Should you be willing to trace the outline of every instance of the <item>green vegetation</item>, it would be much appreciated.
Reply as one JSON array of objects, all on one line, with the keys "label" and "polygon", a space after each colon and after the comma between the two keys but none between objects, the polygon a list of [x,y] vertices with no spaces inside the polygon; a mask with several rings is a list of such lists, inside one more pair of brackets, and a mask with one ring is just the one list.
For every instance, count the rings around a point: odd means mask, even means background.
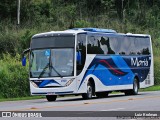
[{"label": "green vegetation", "polygon": [[3,54],[3,59],[0,60],[0,92],[0,98],[12,98],[22,96],[29,96],[29,90],[28,73],[28,68],[22,67],[20,60],[20,56],[18,54],[14,57],[11,57],[10,54],[5,54],[4,56]]},{"label": "green vegetation", "polygon": [[22,97],[29,96],[28,71],[28,67],[21,67],[21,60],[20,55],[24,49],[29,47],[30,40],[33,35],[37,33],[50,31],[63,30],[75,27],[94,27],[115,29],[116,31],[121,32],[142,33],[151,35],[153,43],[154,54],[155,72],[155,85],[160,85],[160,21],[160,0],[29,0],[21,0],[21,12],[20,25],[17,25],[17,1],[5,0],[1,0],[0,5],[0,44],[0,98],[5,98]]},{"label": "green vegetation", "polygon": [[158,85],[154,85],[156,86],[147,87],[149,88],[140,89],[140,92],[145,91],[156,91],[160,90],[160,86]]},{"label": "green vegetation", "polygon": [[46,97],[42,96],[29,96],[27,97],[23,97],[9,98],[0,98],[0,102],[9,101],[14,101],[25,100],[29,100],[38,99],[42,99]]},{"label": "green vegetation", "polygon": [[[160,85],[160,55],[159,57],[155,56],[154,59],[154,73],[155,77],[154,75],[155,79],[155,85]],[[159,90],[160,90],[160,89],[159,88]]]}]

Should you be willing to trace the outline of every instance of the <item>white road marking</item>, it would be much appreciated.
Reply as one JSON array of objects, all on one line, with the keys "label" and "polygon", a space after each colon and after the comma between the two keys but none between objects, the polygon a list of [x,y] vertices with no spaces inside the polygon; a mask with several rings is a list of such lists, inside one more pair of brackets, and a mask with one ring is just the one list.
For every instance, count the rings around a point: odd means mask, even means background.
[{"label": "white road marking", "polygon": [[113,109],[103,110],[100,111],[115,111],[124,109],[126,108],[117,108]]}]

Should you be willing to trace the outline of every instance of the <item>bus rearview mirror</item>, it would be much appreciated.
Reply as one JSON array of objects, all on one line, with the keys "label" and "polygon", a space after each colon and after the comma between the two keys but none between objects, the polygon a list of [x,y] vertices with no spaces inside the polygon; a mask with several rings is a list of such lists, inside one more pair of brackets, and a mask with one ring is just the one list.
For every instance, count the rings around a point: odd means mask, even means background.
[{"label": "bus rearview mirror", "polygon": [[26,59],[25,54],[28,53],[29,53],[30,49],[29,47],[28,49],[24,50],[22,54],[22,66],[26,66]]},{"label": "bus rearview mirror", "polygon": [[23,57],[22,60],[22,66],[26,66],[26,57]]}]

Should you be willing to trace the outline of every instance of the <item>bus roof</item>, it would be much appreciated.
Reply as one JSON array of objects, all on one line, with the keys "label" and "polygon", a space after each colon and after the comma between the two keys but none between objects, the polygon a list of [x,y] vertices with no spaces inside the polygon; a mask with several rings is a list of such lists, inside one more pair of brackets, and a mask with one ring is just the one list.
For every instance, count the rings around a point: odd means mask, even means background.
[{"label": "bus roof", "polygon": [[105,34],[113,36],[118,36],[116,35],[120,36],[118,35],[122,36],[120,35],[124,36],[128,36],[133,37],[131,36],[144,37],[150,37],[150,35],[144,34],[136,34],[128,33],[126,34],[122,33],[118,33],[114,30],[110,29],[96,28],[72,28],[74,29],[70,29],[62,31],[53,31],[47,32],[36,34],[31,38],[35,38],[43,37],[52,36],[58,35],[65,36],[72,36],[76,34],[83,33],[91,34],[95,34],[95,33],[100,35],[102,34],[106,35]]},{"label": "bus roof", "polygon": [[119,35],[124,35],[130,37],[134,36],[141,37],[150,37],[150,35],[148,34],[135,34],[129,33],[123,34],[125,33],[119,33]]},{"label": "bus roof", "polygon": [[110,29],[96,28],[74,28],[70,30],[82,30],[88,32],[94,32],[107,33],[118,33],[114,30]]}]

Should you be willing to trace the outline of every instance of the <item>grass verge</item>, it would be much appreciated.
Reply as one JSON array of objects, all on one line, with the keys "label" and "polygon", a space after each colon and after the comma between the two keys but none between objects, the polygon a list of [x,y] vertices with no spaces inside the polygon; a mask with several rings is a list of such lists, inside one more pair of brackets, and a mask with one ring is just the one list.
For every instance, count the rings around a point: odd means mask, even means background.
[{"label": "grass verge", "polygon": [[146,88],[145,88],[138,90],[142,92],[143,91],[160,91],[160,85],[155,85],[157,86],[153,86]]},{"label": "grass verge", "polygon": [[9,101],[16,101],[23,100],[27,100],[40,99],[45,98],[45,96],[27,96],[29,97],[25,97],[11,98],[0,98],[0,102]]}]

